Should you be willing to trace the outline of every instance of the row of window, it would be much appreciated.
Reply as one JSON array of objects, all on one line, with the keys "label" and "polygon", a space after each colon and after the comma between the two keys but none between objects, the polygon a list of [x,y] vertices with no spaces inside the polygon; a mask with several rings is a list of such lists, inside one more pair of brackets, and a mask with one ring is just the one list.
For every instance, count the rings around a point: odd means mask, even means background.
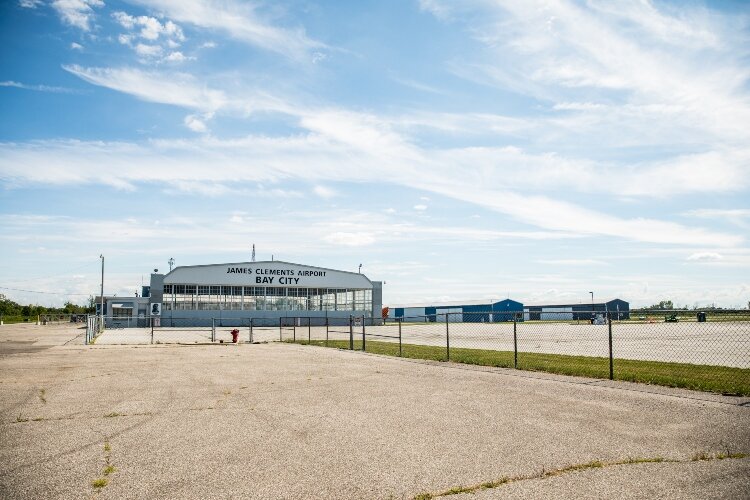
[{"label": "row of window", "polygon": [[280,287],[252,287],[213,285],[164,285],[163,306],[164,310],[275,310],[342,311],[370,311],[372,307],[372,291],[368,289],[335,289]]},{"label": "row of window", "polygon": [[352,290],[344,289],[314,288],[294,287],[268,287],[246,286],[208,285],[195,285],[165,284],[163,287],[163,294],[212,295],[247,296],[301,296],[321,295],[335,293],[344,293]]}]

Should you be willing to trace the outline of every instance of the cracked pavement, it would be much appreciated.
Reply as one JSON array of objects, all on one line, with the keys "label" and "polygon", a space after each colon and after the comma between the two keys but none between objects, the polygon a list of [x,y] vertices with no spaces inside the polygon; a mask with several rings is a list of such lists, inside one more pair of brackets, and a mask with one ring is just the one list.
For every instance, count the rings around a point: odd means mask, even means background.
[{"label": "cracked pavement", "polygon": [[[70,341],[82,332],[73,326],[3,325],[0,336],[0,498],[406,498],[507,477],[516,477],[598,460],[604,462],[660,457],[682,461],[678,463],[642,463],[583,470],[546,478],[520,481],[472,494],[476,497],[698,498],[750,497],[750,458],[691,462],[698,453],[750,453],[750,409],[748,399],[625,383],[444,363],[407,360],[308,346],[278,344],[191,346],[85,346]],[[101,478],[108,459],[115,469],[104,488],[93,488],[92,481]]]}]

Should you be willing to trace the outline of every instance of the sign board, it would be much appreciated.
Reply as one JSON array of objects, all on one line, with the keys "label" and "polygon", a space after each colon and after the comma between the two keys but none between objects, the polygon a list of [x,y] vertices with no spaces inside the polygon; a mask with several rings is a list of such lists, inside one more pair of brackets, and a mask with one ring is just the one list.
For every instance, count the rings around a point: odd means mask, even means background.
[{"label": "sign board", "polygon": [[160,303],[152,303],[151,306],[151,316],[160,316],[161,314],[161,308],[162,304]]},{"label": "sign board", "polygon": [[167,274],[164,278],[163,284],[226,285],[262,286],[269,287],[310,287],[331,288],[372,289],[372,283],[364,274],[301,265],[277,261],[270,262],[252,262],[179,267]]}]

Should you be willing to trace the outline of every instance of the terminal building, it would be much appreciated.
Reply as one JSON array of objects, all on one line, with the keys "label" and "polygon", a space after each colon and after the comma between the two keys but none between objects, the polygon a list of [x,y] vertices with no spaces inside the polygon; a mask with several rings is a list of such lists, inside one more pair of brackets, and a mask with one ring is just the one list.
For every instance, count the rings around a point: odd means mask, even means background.
[{"label": "terminal building", "polygon": [[105,297],[105,315],[118,319],[118,324],[158,315],[162,324],[198,325],[209,324],[215,320],[228,324],[252,318],[260,318],[277,323],[281,317],[311,317],[321,323],[327,319],[337,322],[348,321],[350,316],[364,316],[368,322],[381,322],[382,294],[382,282],[370,280],[363,274],[278,261],[263,261],[187,266],[180,266],[165,274],[155,273],[151,275],[150,287],[144,287],[142,298]]}]

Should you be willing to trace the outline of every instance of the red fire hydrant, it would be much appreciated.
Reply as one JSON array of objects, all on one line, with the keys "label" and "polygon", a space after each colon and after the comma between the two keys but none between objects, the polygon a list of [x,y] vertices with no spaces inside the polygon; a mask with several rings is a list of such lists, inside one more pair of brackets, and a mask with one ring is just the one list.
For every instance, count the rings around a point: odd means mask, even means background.
[{"label": "red fire hydrant", "polygon": [[231,329],[232,341],[233,343],[237,343],[238,342],[239,330],[237,329],[233,329],[232,331]]}]

